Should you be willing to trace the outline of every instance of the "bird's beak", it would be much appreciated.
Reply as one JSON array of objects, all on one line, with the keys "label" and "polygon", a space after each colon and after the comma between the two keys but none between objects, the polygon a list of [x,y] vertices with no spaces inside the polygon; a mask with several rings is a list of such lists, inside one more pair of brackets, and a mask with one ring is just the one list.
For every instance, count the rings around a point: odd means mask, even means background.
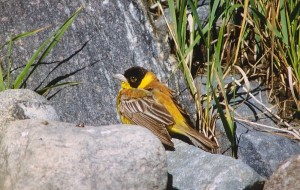
[{"label": "bird's beak", "polygon": [[123,82],[127,82],[127,80],[124,75],[120,74],[114,74],[113,77],[114,78],[119,80]]}]

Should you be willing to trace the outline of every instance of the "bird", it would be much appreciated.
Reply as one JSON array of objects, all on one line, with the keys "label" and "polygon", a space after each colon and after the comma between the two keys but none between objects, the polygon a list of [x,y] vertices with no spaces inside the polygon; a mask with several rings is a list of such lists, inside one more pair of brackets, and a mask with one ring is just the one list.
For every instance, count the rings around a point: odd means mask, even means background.
[{"label": "bird", "polygon": [[152,72],[140,66],[135,66],[128,69],[122,74],[115,74],[113,77],[119,80],[121,84],[121,87],[117,95],[116,101],[117,111],[123,124],[133,124],[142,126],[148,129],[159,138],[162,144],[174,150],[174,144],[171,139],[172,139],[171,135],[176,135],[176,134],[187,137],[196,146],[206,151],[210,152],[216,150],[217,146],[215,142],[205,136],[194,128],[191,120],[188,114],[178,102],[175,97],[174,91],[167,87],[167,86],[160,82],[156,75]]}]

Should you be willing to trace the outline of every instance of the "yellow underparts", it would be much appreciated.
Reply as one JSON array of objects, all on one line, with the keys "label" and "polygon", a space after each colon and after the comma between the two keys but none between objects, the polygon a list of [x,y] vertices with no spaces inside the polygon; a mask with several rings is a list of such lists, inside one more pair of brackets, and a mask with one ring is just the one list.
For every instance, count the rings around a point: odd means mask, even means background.
[{"label": "yellow underparts", "polygon": [[171,98],[163,93],[162,93],[159,91],[153,91],[153,94],[157,101],[165,106],[166,108],[173,117],[174,121],[175,119],[175,124],[170,126],[168,126],[168,130],[174,133],[180,134],[184,135],[186,133],[181,129],[184,128],[188,129],[189,127],[186,123],[186,121],[184,117],[178,109]]}]

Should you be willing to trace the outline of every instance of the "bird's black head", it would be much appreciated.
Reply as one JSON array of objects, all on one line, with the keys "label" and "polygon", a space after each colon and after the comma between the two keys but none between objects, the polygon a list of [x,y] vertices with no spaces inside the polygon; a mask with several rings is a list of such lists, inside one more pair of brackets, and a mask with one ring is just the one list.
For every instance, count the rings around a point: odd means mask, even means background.
[{"label": "bird's black head", "polygon": [[137,66],[133,67],[132,67],[125,71],[124,75],[126,78],[128,82],[132,88],[137,88],[140,84],[143,79],[148,71],[148,70],[145,69],[141,67]]}]

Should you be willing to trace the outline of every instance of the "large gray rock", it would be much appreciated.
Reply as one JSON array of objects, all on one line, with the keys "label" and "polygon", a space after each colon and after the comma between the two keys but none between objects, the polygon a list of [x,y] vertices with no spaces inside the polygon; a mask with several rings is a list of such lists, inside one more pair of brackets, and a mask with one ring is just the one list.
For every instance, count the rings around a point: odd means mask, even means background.
[{"label": "large gray rock", "polygon": [[287,159],[296,154],[300,154],[300,143],[285,137],[267,133],[260,132],[250,128],[247,129],[245,128],[237,130],[240,135],[239,142],[239,148],[238,157],[244,162],[253,168],[257,172],[262,176],[269,177],[276,169],[282,161]]},{"label": "large gray rock", "polygon": [[[250,166],[259,174],[265,177],[269,177],[276,169],[282,161],[292,156],[300,153],[300,145],[299,141],[294,141],[290,138],[278,135],[277,135],[267,128],[266,128],[236,120],[236,135],[238,146],[238,158]],[[262,124],[266,126],[276,127],[277,124],[271,114],[267,112],[264,107],[256,102],[253,98],[249,97],[246,99],[246,93],[240,88],[236,94],[236,97],[231,99],[232,104],[245,100],[245,102],[235,107],[235,118],[240,118],[255,123]],[[266,106],[271,109],[273,113],[277,113],[275,107],[269,103],[266,93],[263,86],[253,80],[251,83],[251,93]],[[230,145],[225,134],[222,123],[218,120],[217,124],[220,134],[218,135],[222,151],[227,150],[226,154],[230,154]],[[227,78],[226,82],[228,82]]]},{"label": "large gray rock", "polygon": [[22,89],[20,90],[6,90],[0,93],[0,126],[2,126],[5,122],[14,120],[23,119],[38,119],[55,120],[59,120],[59,117],[55,110],[46,99],[46,98],[30,90],[26,89]]},{"label": "large gray rock", "polygon": [[[26,87],[35,90],[48,85],[52,85],[68,81],[83,82],[77,86],[52,90],[47,97],[55,108],[63,121],[74,122],[84,122],[88,124],[104,124],[119,123],[115,109],[115,97],[119,88],[119,82],[112,79],[112,74],[123,72],[128,68],[135,65],[141,65],[156,72],[163,81],[171,74],[170,64],[167,59],[170,55],[162,48],[168,43],[159,43],[160,39],[156,38],[143,1],[136,0],[94,1],[76,1],[68,0],[36,1],[22,0],[8,1],[0,0],[1,5],[0,10],[0,42],[8,40],[11,33],[15,35],[52,24],[57,27],[62,23],[83,3],[85,9],[80,13],[62,39],[27,82]],[[12,55],[15,67],[19,67],[25,64],[30,57],[43,41],[54,31],[53,27],[34,36],[22,39],[15,42]],[[5,48],[3,54],[7,54]],[[172,77],[170,81],[175,81]]]},{"label": "large gray rock", "polygon": [[299,190],[300,184],[300,155],[295,155],[289,159],[284,161],[279,167],[272,175],[269,180],[265,183],[264,190]]},{"label": "large gray rock", "polygon": [[207,189],[230,190],[245,189],[262,189],[264,178],[257,174],[252,168],[240,161],[226,156],[211,154],[200,149],[177,140],[174,140],[176,151],[167,153],[168,165],[168,169],[172,183],[168,185],[170,189]]},{"label": "large gray rock", "polygon": [[0,189],[30,190],[49,189],[82,189],[80,190],[97,189],[165,189],[167,182],[167,170],[165,150],[159,140],[150,132],[144,128],[136,126],[121,126],[123,125],[97,127],[87,126],[80,128],[72,124],[41,120],[19,120],[12,122],[6,127],[7,129],[0,142]]}]

